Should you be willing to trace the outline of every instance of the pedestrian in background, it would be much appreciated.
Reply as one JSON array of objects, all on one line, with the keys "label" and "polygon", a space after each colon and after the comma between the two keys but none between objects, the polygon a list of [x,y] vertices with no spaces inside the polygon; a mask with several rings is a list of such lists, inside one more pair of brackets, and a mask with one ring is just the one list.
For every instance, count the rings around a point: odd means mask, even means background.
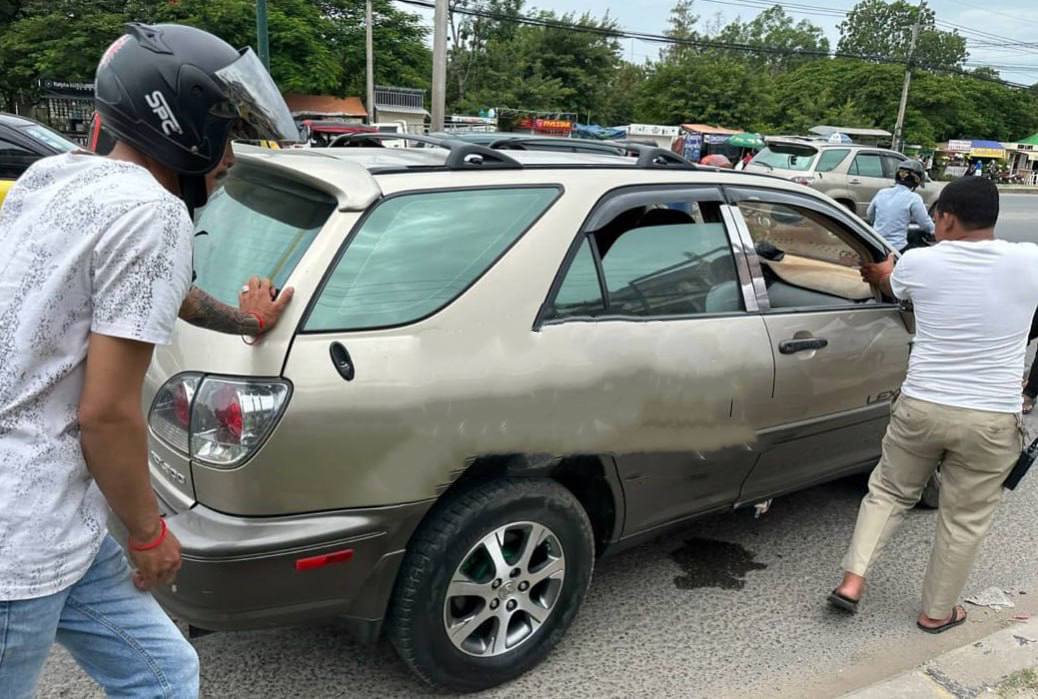
[{"label": "pedestrian in background", "polygon": [[828,599],[837,608],[856,612],[865,587],[866,576],[906,514],[916,503],[939,462],[942,478],[936,535],[923,586],[923,608],[916,625],[928,633],[939,633],[965,622],[966,610],[956,604],[1001,497],[1002,484],[1023,449],[1020,378],[1025,361],[1028,327],[1038,305],[1038,245],[1000,241],[993,236],[999,209],[998,188],[986,178],[972,177],[955,180],[944,189],[936,205],[936,246],[907,252],[895,266],[893,257],[880,264],[863,266],[863,278],[897,299],[913,303],[917,330],[907,376],[884,439],[882,459],[871,476],[868,495],[863,499],[849,550],[843,562],[844,578]]},{"label": "pedestrian in background", "polygon": [[896,171],[893,185],[877,193],[868,206],[866,217],[872,223],[875,230],[895,249],[902,252],[919,245],[909,240],[909,228],[914,223],[926,236],[934,232],[934,224],[920,195],[915,191],[925,180],[926,172],[921,162],[909,159],[901,162]]},{"label": "pedestrian in background", "polygon": [[[292,138],[298,133],[271,77],[251,51],[241,53],[213,35],[186,26],[134,24],[102,56],[95,80],[97,108],[117,143],[108,158],[78,151],[39,160],[15,183],[0,210],[0,247],[7,257],[0,263],[0,530],[0,698],[29,698],[55,639],[111,696],[189,698],[198,696],[199,670],[196,652],[147,591],[173,581],[181,562],[179,544],[162,519],[149,479],[146,424],[140,405],[144,378],[155,344],[167,344],[191,281],[192,208],[205,204],[208,174],[221,167],[232,130],[253,127],[259,138]],[[107,530],[109,508],[128,533],[129,561]]]}]

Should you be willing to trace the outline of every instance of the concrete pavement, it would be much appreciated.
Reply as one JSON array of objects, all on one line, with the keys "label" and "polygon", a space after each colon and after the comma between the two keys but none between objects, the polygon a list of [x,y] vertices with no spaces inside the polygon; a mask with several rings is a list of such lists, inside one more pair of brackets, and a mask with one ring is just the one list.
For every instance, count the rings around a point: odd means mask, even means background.
[{"label": "concrete pavement", "polygon": [[1016,623],[981,640],[950,651],[912,670],[858,691],[845,695],[845,699],[946,699],[950,696],[956,699],[976,699],[987,697],[1035,696],[1038,692],[1038,626],[1038,618],[1022,623]]}]

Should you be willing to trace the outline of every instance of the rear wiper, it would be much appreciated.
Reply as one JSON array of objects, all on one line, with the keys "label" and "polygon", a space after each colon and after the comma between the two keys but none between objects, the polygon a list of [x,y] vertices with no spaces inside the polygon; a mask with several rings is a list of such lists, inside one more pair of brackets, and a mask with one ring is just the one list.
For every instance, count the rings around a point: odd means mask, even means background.
[{"label": "rear wiper", "polygon": [[749,165],[761,165],[767,167],[769,171],[773,171],[776,169],[768,163],[762,161],[758,162],[754,161],[750,161]]}]

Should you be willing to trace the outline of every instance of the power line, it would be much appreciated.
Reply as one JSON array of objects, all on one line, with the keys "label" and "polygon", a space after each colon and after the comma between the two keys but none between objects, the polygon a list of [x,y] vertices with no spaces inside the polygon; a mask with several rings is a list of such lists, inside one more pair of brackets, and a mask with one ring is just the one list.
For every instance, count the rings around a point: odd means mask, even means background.
[{"label": "power line", "polygon": [[[459,14],[530,26],[588,33],[615,39],[636,39],[650,43],[707,48],[747,53],[824,58],[845,58],[894,65],[903,65],[904,61],[884,56],[873,56],[834,51],[824,51],[804,49],[788,49],[770,46],[761,46],[709,40],[680,38],[671,36],[626,30],[616,27],[569,23],[549,18],[507,14],[481,9],[457,6],[452,10]],[[959,75],[987,82],[991,82],[1014,88],[1026,88],[1028,85],[975,74],[960,68],[916,63],[916,67],[931,71]],[[430,0],[396,0],[404,4],[432,9],[436,5]]]}]

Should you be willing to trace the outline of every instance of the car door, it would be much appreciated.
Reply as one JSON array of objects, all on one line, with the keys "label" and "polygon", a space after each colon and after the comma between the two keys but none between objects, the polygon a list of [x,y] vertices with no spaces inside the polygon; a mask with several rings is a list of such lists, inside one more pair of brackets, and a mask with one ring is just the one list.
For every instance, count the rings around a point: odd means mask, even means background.
[{"label": "car door", "polygon": [[857,210],[864,213],[872,200],[880,190],[892,185],[893,181],[892,176],[888,178],[885,173],[882,153],[874,151],[860,151],[855,156],[848,171],[848,183],[855,200]]},{"label": "car door", "polygon": [[45,155],[30,147],[31,142],[18,135],[9,132],[5,129],[0,131],[0,180],[9,184],[18,179],[30,165]]},{"label": "car door", "polygon": [[609,395],[592,408],[597,418],[601,448],[615,459],[625,496],[625,535],[642,532],[695,514],[732,505],[757,456],[752,448],[760,396],[772,392],[773,362],[763,319],[758,315],[751,277],[742,252],[733,248],[734,225],[716,187],[660,187],[623,188],[608,195],[596,206],[572,248],[542,312],[541,332],[545,347],[561,353],[591,346],[596,373],[592,381]]},{"label": "car door", "polygon": [[737,223],[756,254],[749,264],[760,271],[766,293],[760,304],[773,351],[776,370],[773,394],[763,398],[771,409],[767,426],[760,431],[762,454],[742,491],[742,502],[802,487],[876,462],[891,403],[905,376],[911,337],[897,303],[881,297],[859,277],[862,261],[883,259],[881,244],[842,210],[814,197],[760,188],[734,188],[725,191],[737,212]]}]

